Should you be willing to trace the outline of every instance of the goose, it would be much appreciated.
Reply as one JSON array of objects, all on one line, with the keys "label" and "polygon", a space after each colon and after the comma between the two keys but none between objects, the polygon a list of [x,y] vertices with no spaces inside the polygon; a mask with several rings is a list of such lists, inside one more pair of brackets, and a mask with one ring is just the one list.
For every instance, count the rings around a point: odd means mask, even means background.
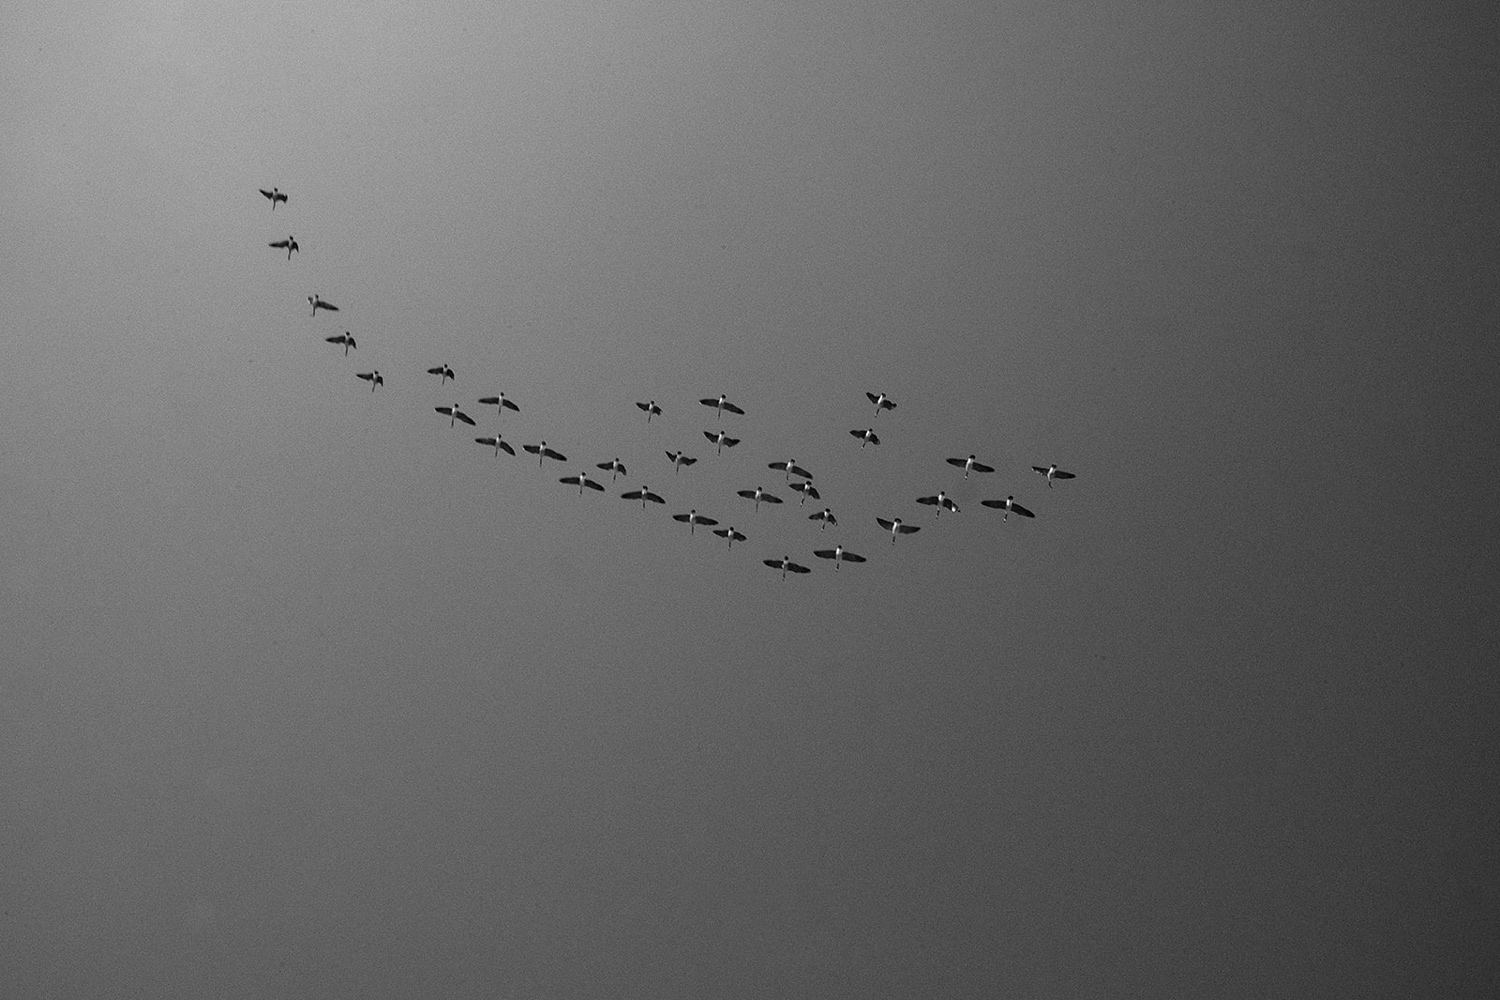
[{"label": "goose", "polygon": [[782,579],[785,580],[787,571],[803,574],[812,572],[809,568],[792,562],[788,556],[780,560],[768,559],[763,559],[764,564],[774,569],[780,569],[782,572]]},{"label": "goose", "polygon": [[560,461],[566,461],[566,457],[548,446],[544,439],[539,445],[523,444],[523,448],[527,453],[537,455],[539,459],[539,468],[543,464],[543,460],[549,458]]},{"label": "goose", "polygon": [[321,299],[319,293],[315,293],[307,297],[312,307],[311,315],[315,316],[318,309],[323,309],[330,312],[339,311],[339,307],[331,304]]},{"label": "goose", "polygon": [[[497,395],[480,398],[478,401],[481,405],[493,405],[497,406],[497,411],[502,414],[504,409],[510,409],[519,413],[519,406],[507,398],[503,392]],[[447,377],[452,377],[450,369]]]},{"label": "goose", "polygon": [[324,341],[338,345],[343,345],[344,349],[344,354],[346,357],[350,348],[357,349],[357,343],[348,330],[342,335],[326,337]]},{"label": "goose", "polygon": [[427,369],[428,374],[440,375],[440,384],[445,384],[447,380],[452,380],[456,381],[456,377],[451,367],[447,364]]},{"label": "goose", "polygon": [[751,499],[755,501],[755,509],[758,510],[759,503],[763,501],[769,503],[781,504],[782,500],[774,495],[769,493],[758,486],[755,490],[750,490],[746,489],[737,491],[737,495],[746,498]]},{"label": "goose", "polygon": [[709,441],[716,444],[716,453],[722,453],[722,447],[727,446],[731,448],[739,443],[741,439],[730,437],[724,432],[720,431],[716,433],[705,430],[704,435]]},{"label": "goose", "polygon": [[1014,512],[1021,516],[1034,518],[1035,516],[1033,512],[1015,503],[1013,496],[1009,496],[1004,500],[985,500],[981,501],[982,506],[1006,511],[1003,520],[1008,520],[1008,513]]},{"label": "goose", "polygon": [[894,545],[897,535],[914,533],[920,530],[919,526],[904,524],[900,518],[889,519],[877,516],[876,520],[879,525],[892,533],[892,544]]},{"label": "goose", "polygon": [[875,405],[877,419],[882,409],[888,410],[892,410],[896,408],[897,404],[890,400],[888,396],[883,392],[878,395],[867,391],[866,394],[870,401]]},{"label": "goose", "polygon": [[776,462],[768,463],[768,468],[779,471],[785,471],[788,483],[792,475],[796,475],[808,480],[814,479],[812,474],[796,464],[794,460],[789,460],[784,462]]},{"label": "goose", "polygon": [[715,408],[720,419],[725,411],[740,415],[744,415],[744,411],[739,407],[726,401],[727,395],[721,394],[717,399],[709,398],[700,399],[700,404]]},{"label": "goose", "polygon": [[654,400],[647,403],[635,402],[636,406],[647,413],[648,417],[648,424],[654,415],[660,415],[662,412],[662,408],[656,404]]},{"label": "goose", "polygon": [[620,475],[628,474],[626,468],[617,457],[609,462],[596,463],[596,467],[602,470],[611,471],[612,475],[612,483]]},{"label": "goose", "polygon": [[821,512],[810,515],[808,519],[821,521],[820,530],[825,530],[829,524],[837,525],[837,520],[830,508],[825,508]]},{"label": "goose", "polygon": [[791,488],[801,494],[802,498],[798,505],[805,505],[805,501],[809,496],[815,499],[821,499],[818,490],[809,482],[804,481],[791,485]]},{"label": "goose", "polygon": [[706,526],[712,526],[718,524],[717,520],[701,515],[698,515],[695,509],[686,514],[678,514],[672,515],[673,519],[677,521],[690,524],[690,534],[694,533],[697,524],[702,524]]},{"label": "goose", "polygon": [[471,426],[475,425],[475,421],[466,414],[461,411],[456,404],[449,406],[442,406],[434,407],[435,411],[441,414],[450,416],[450,427],[454,426],[460,420]]},{"label": "goose", "polygon": [[476,437],[474,442],[494,447],[496,458],[501,450],[513,456],[516,454],[512,446],[498,434],[491,437]]},{"label": "goose", "polygon": [[945,461],[951,465],[964,468],[965,479],[967,479],[971,470],[975,472],[986,473],[991,473],[995,471],[993,467],[977,462],[976,457],[972,453],[967,459],[957,458],[949,458]]},{"label": "goose", "polygon": [[698,460],[688,457],[682,452],[676,452],[668,451],[665,453],[674,466],[674,474],[683,467],[689,466]]},{"label": "goose", "polygon": [[1046,477],[1048,486],[1051,489],[1053,479],[1063,480],[1075,478],[1074,474],[1059,470],[1055,463],[1047,467],[1031,466],[1034,471]]},{"label": "goose", "polygon": [[561,477],[559,481],[566,484],[579,486],[581,496],[585,487],[591,489],[598,491],[603,491],[605,487],[589,478],[585,472],[574,476]]},{"label": "goose", "polygon": [[713,533],[720,537],[728,539],[729,546],[732,550],[733,541],[745,541],[748,537],[731,526],[726,529],[714,529]]},{"label": "goose", "polygon": [[942,510],[946,509],[956,513],[961,512],[953,500],[947,497],[944,491],[940,491],[936,496],[918,497],[916,502],[927,505],[933,505],[938,508],[936,514],[940,517]]},{"label": "goose", "polygon": [[871,427],[863,431],[856,429],[850,431],[851,435],[862,440],[861,447],[863,451],[864,445],[872,443],[879,446],[880,440]]},{"label": "goose", "polygon": [[284,240],[269,243],[269,247],[280,249],[286,249],[288,261],[293,252],[301,252],[294,236],[290,235]]},{"label": "goose", "polygon": [[637,490],[625,492],[621,494],[621,498],[631,500],[640,499],[643,510],[647,502],[653,502],[659,504],[664,504],[665,502],[661,496],[650,491],[648,487],[644,486]]},{"label": "goose", "polygon": [[289,201],[288,196],[284,193],[280,192],[278,187],[274,187],[269,191],[263,189],[259,189],[261,193],[271,201],[271,207],[274,212],[277,202],[288,203]]},{"label": "goose", "polygon": [[832,549],[814,550],[814,556],[834,560],[836,572],[839,568],[839,564],[843,561],[858,563],[866,562],[865,557],[846,551],[841,544]]},{"label": "goose", "polygon": [[377,386],[383,386],[383,378],[377,369],[369,373],[357,373],[357,377],[363,380],[371,381],[372,393]]}]

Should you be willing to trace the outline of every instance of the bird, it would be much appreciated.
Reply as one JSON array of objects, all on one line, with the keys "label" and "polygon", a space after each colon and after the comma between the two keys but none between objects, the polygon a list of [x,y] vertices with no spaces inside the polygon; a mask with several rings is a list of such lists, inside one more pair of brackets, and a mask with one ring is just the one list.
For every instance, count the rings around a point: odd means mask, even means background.
[{"label": "bird", "polygon": [[768,468],[779,471],[785,471],[788,483],[792,475],[797,475],[806,479],[810,480],[814,478],[811,474],[796,464],[794,460],[790,460],[783,462],[776,462],[768,463]]},{"label": "bird", "polygon": [[972,453],[967,459],[957,458],[949,458],[945,461],[951,465],[964,468],[966,480],[970,471],[985,473],[994,473],[994,468],[978,462]]},{"label": "bird", "polygon": [[427,369],[428,374],[440,375],[440,384],[445,384],[447,380],[456,380],[456,377],[451,367],[447,364]]},{"label": "bird", "polygon": [[339,307],[322,300],[318,293],[315,293],[307,297],[312,307],[312,316],[316,316],[316,311],[320,308],[330,312],[339,311]]},{"label": "bird", "polygon": [[728,539],[729,547],[732,549],[733,542],[737,540],[744,541],[748,537],[731,526],[726,529],[714,529],[713,533],[720,537]]},{"label": "bird", "polygon": [[603,491],[605,487],[589,478],[585,472],[574,476],[561,477],[559,481],[566,484],[579,486],[581,496],[585,487],[598,491]]},{"label": "bird", "polygon": [[722,453],[722,447],[726,446],[732,447],[740,443],[741,439],[730,437],[723,431],[713,432],[705,430],[704,435],[709,441],[716,444],[716,453]]},{"label": "bird", "polygon": [[[506,398],[504,392],[497,395],[480,398],[478,401],[481,405],[497,405],[497,411],[503,414],[503,410],[507,408],[519,413],[519,406],[512,401]],[[451,370],[449,370],[447,377],[452,377]]]},{"label": "bird", "polygon": [[1062,471],[1054,464],[1047,467],[1031,466],[1034,471],[1046,477],[1049,488],[1051,488],[1053,479],[1071,479],[1076,477],[1073,473]]},{"label": "bird", "polygon": [[673,519],[677,521],[690,524],[690,534],[694,533],[695,528],[697,524],[702,524],[706,526],[712,526],[718,524],[717,520],[701,515],[698,515],[695,509],[686,514],[678,514],[672,515]]},{"label": "bird", "polygon": [[652,416],[662,414],[662,408],[656,404],[654,400],[647,403],[636,402],[635,405],[648,414],[648,424]]},{"label": "bird", "polygon": [[892,533],[892,544],[894,544],[898,534],[909,534],[920,530],[919,526],[904,524],[900,518],[889,519],[877,516],[876,520],[879,525]]},{"label": "bird", "polygon": [[269,247],[280,249],[286,249],[288,260],[293,252],[301,252],[294,236],[290,235],[284,240],[269,243]]},{"label": "bird", "polygon": [[792,485],[791,488],[802,495],[802,499],[798,505],[805,505],[805,501],[809,496],[815,499],[820,499],[820,495],[817,489],[809,482],[804,481]]},{"label": "bird", "polygon": [[821,512],[810,515],[808,519],[821,521],[820,530],[825,530],[829,524],[837,525],[837,520],[830,508],[825,508]]},{"label": "bird", "polygon": [[657,494],[650,491],[648,487],[643,486],[639,489],[622,493],[621,498],[631,500],[640,499],[643,510],[647,502],[653,502],[659,504],[664,504],[665,502],[663,498]]},{"label": "bird", "polygon": [[782,572],[782,579],[785,579],[787,571],[803,574],[811,572],[809,568],[792,562],[789,556],[780,560],[768,559],[763,559],[764,564],[774,569],[780,569]]},{"label": "bird", "polygon": [[325,341],[337,345],[343,345],[344,349],[344,355],[347,356],[348,352],[351,348],[357,349],[357,344],[348,330],[342,335],[334,336],[325,338]]},{"label": "bird", "polygon": [[475,421],[466,414],[461,411],[456,404],[448,406],[442,406],[434,407],[435,411],[441,414],[450,416],[450,427],[455,425],[457,421],[462,421],[471,426],[475,425]]},{"label": "bird", "polygon": [[850,431],[851,436],[862,439],[861,449],[867,444],[871,443],[879,445],[881,441],[872,428],[863,431],[856,429]]},{"label": "bird", "polygon": [[539,460],[539,467],[543,464],[543,460],[547,458],[562,461],[566,461],[566,457],[548,446],[544,439],[539,445],[523,444],[523,449],[530,454],[534,454],[538,456]]},{"label": "bird", "polygon": [[700,400],[700,404],[715,408],[720,418],[725,411],[741,415],[745,412],[739,407],[728,402],[726,395],[722,394],[717,399],[711,398],[705,398]]},{"label": "bird", "polygon": [[942,510],[946,509],[956,513],[961,512],[953,500],[947,497],[944,491],[940,491],[936,496],[918,497],[916,502],[927,505],[933,505],[937,507],[937,517],[941,515]]},{"label": "bird", "polygon": [[895,409],[897,404],[890,400],[886,394],[882,392],[878,395],[867,391],[866,395],[876,407],[876,415],[877,419],[882,409],[891,410]]},{"label": "bird", "polygon": [[751,499],[755,501],[755,509],[758,510],[759,503],[763,501],[769,503],[781,504],[782,500],[774,495],[769,493],[758,486],[755,490],[750,490],[746,489],[737,491],[737,495],[746,498]]},{"label": "bird", "polygon": [[814,556],[834,560],[836,572],[842,560],[857,563],[866,562],[866,558],[845,550],[840,544],[833,549],[814,550]]},{"label": "bird", "polygon": [[377,386],[383,386],[383,378],[377,369],[369,373],[357,373],[357,377],[363,380],[371,381],[372,393]]},{"label": "bird", "polygon": [[674,474],[683,467],[689,466],[698,460],[688,457],[682,452],[677,452],[667,451],[666,454],[669,459],[674,465]]},{"label": "bird", "polygon": [[500,452],[502,450],[513,456],[516,454],[512,446],[503,439],[499,434],[491,437],[476,437],[474,442],[494,447],[496,458]]},{"label": "bird", "polygon": [[274,212],[277,202],[288,203],[289,201],[288,196],[284,193],[280,192],[278,188],[274,187],[269,191],[263,189],[259,189],[261,193],[271,201],[271,207]]},{"label": "bird", "polygon": [[617,457],[609,462],[596,463],[597,468],[607,471],[611,471],[612,475],[612,483],[617,476],[627,474],[626,468]]},{"label": "bird", "polygon": [[986,507],[1004,510],[1005,514],[1003,520],[1008,520],[1008,513],[1014,512],[1021,516],[1034,518],[1035,516],[1033,512],[1015,503],[1013,496],[1009,496],[1004,500],[982,500],[981,504]]}]

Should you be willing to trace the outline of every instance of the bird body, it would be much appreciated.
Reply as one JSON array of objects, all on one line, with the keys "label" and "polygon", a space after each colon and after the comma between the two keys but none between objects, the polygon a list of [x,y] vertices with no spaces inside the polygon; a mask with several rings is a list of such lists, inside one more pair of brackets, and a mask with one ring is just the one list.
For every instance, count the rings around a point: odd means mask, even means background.
[{"label": "bird body", "polygon": [[346,356],[351,348],[358,349],[355,340],[347,330],[343,335],[334,336],[325,338],[325,341],[334,344],[344,346],[344,355]]},{"label": "bird body", "polygon": [[612,483],[617,476],[627,474],[626,468],[617,457],[609,462],[596,463],[596,467],[602,470],[611,471],[612,475]]},{"label": "bird body", "polygon": [[648,501],[659,504],[664,504],[665,502],[661,496],[650,491],[648,487],[643,486],[639,489],[622,493],[621,498],[631,500],[640,499],[643,510]]},{"label": "bird body", "polygon": [[1014,502],[1014,496],[1009,496],[1004,500],[985,500],[981,501],[982,506],[1002,510],[1006,513],[1002,520],[1008,520],[1008,513],[1014,512],[1021,516],[1035,518],[1034,513]]},{"label": "bird body", "polygon": [[377,386],[383,386],[383,378],[378,370],[367,373],[357,373],[357,377],[363,380],[371,381],[372,393]]},{"label": "bird body", "polygon": [[876,520],[879,525],[892,533],[892,544],[894,544],[898,534],[909,534],[920,530],[919,526],[904,524],[900,518],[889,519],[877,516]]},{"label": "bird body", "polygon": [[994,473],[993,467],[977,462],[975,457],[972,453],[967,459],[957,458],[949,458],[945,461],[951,465],[963,468],[966,480],[971,471],[983,473]]},{"label": "bird body", "polygon": [[456,380],[454,372],[452,368],[447,364],[427,369],[427,373],[440,376],[440,384],[445,384],[447,380]]},{"label": "bird body", "polygon": [[726,529],[714,529],[713,533],[720,537],[728,539],[728,547],[732,549],[734,541],[744,541],[748,537],[731,526]]},{"label": "bird body", "polygon": [[782,579],[785,579],[787,571],[803,574],[811,572],[809,568],[792,562],[788,556],[780,560],[768,559],[763,559],[764,564],[774,569],[780,569],[782,574]]},{"label": "bird body", "polygon": [[893,410],[897,406],[885,393],[875,394],[867,391],[866,394],[869,399],[876,407],[876,417],[878,417],[882,409]]},{"label": "bird body", "polygon": [[830,508],[825,508],[821,512],[809,515],[809,520],[817,520],[823,522],[819,529],[824,531],[829,524],[837,525],[837,520]]},{"label": "bird body", "polygon": [[850,430],[851,435],[862,440],[861,448],[863,449],[866,444],[880,444],[880,440],[873,430],[873,427],[862,431],[857,429]]},{"label": "bird body", "polygon": [[1046,477],[1049,489],[1054,479],[1062,480],[1075,478],[1074,474],[1059,470],[1056,464],[1052,464],[1047,467],[1032,466],[1033,471]]},{"label": "bird body", "polygon": [[529,444],[523,445],[523,449],[528,453],[537,455],[539,459],[539,468],[542,464],[544,459],[549,458],[560,461],[566,461],[566,457],[548,446],[544,439],[540,444],[536,445]]},{"label": "bird body", "polygon": [[960,510],[951,498],[947,497],[944,491],[940,491],[936,496],[918,497],[916,502],[927,505],[937,506],[937,517],[946,509],[958,514]]},{"label": "bird body", "polygon": [[743,415],[745,411],[739,407],[727,401],[727,395],[721,394],[717,399],[711,398],[705,398],[700,400],[700,404],[715,408],[720,419],[723,412],[730,412],[736,414]]},{"label": "bird body", "polygon": [[841,544],[832,549],[815,550],[814,555],[821,558],[832,559],[835,563],[836,572],[841,562],[845,561],[857,563],[862,563],[867,561],[864,557],[845,550]]},{"label": "bird body", "polygon": [[[500,393],[496,395],[481,398],[477,401],[482,405],[496,405],[498,412],[503,413],[504,408],[519,412],[519,406],[506,397],[504,393]],[[451,369],[447,369],[447,377],[452,377]]]},{"label": "bird body", "polygon": [[587,488],[599,491],[603,491],[605,487],[589,478],[585,472],[574,476],[561,477],[559,481],[566,484],[579,486],[580,495],[582,495],[584,489]]},{"label": "bird body", "polygon": [[274,212],[277,202],[288,203],[289,199],[287,195],[279,191],[279,188],[274,187],[269,191],[263,189],[259,189],[261,193],[271,201],[271,207]]},{"label": "bird body", "polygon": [[290,235],[284,240],[269,243],[269,247],[280,249],[286,249],[288,261],[293,252],[300,252],[299,247],[294,237]]},{"label": "bird body", "polygon": [[755,501],[755,509],[758,510],[759,503],[763,501],[769,503],[781,504],[782,500],[778,497],[766,491],[758,486],[755,490],[741,490],[737,491],[737,495],[746,498],[751,499]]},{"label": "bird body", "polygon": [[698,524],[702,524],[706,526],[712,526],[718,524],[717,520],[701,515],[697,515],[695,508],[687,514],[678,514],[672,515],[674,520],[685,523],[689,523],[690,527],[690,534],[694,533],[695,528]]},{"label": "bird body", "polygon": [[315,293],[307,297],[312,309],[311,315],[315,317],[317,310],[323,309],[330,312],[340,311],[338,307],[321,299],[319,293]]},{"label": "bird body", "polygon": [[768,468],[786,473],[786,479],[789,483],[792,475],[796,475],[808,480],[814,479],[813,475],[796,464],[794,460],[789,460],[782,462],[776,462],[768,463]]},{"label": "bird body", "polygon": [[661,415],[662,409],[653,400],[648,403],[635,402],[635,405],[648,414],[648,424],[654,415]]},{"label": "bird body", "polygon": [[810,482],[804,481],[791,485],[791,487],[794,491],[798,492],[802,495],[802,499],[798,505],[805,505],[805,501],[809,496],[815,499],[820,499],[820,495],[818,491]]},{"label": "bird body", "polygon": [[674,466],[674,474],[682,468],[689,466],[698,460],[688,457],[682,452],[667,451],[665,453]]},{"label": "bird body", "polygon": [[498,434],[491,437],[477,437],[474,439],[476,443],[480,443],[494,448],[496,457],[498,457],[499,452],[503,450],[514,457],[515,452],[512,446]]},{"label": "bird body", "polygon": [[739,443],[741,439],[730,437],[723,431],[716,432],[712,432],[705,430],[704,435],[709,441],[716,444],[716,453],[722,453],[722,448],[726,446],[731,448]]},{"label": "bird body", "polygon": [[462,412],[456,404],[448,406],[440,406],[434,407],[435,411],[441,414],[450,416],[450,427],[455,425],[459,420],[471,426],[475,425],[475,421],[466,414]]}]

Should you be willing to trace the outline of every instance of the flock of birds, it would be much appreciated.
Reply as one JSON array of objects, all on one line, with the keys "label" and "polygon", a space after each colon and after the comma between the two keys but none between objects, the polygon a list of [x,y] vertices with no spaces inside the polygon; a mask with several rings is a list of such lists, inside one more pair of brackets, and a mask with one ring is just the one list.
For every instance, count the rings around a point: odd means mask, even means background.
[{"label": "flock of birds", "polygon": [[[800,505],[809,499],[822,500],[811,473],[792,460],[767,463],[770,469],[784,472],[788,488],[801,496]],[[674,521],[687,524],[691,535],[699,525],[710,529],[732,549],[735,542],[745,542],[749,538],[734,526],[720,528],[718,520],[692,510],[671,515]],[[837,571],[843,563],[865,563],[867,558],[837,544],[832,548],[813,549],[813,556],[832,561]],[[1036,515],[1010,497],[981,500],[981,506],[1002,511],[1006,521],[1011,513],[1031,519]],[[918,532],[921,527],[904,522],[902,518],[876,516],[877,525],[890,534],[893,546],[899,536]],[[567,457],[543,441],[521,445],[523,452],[537,456],[539,468],[549,460],[566,463]],[[699,399],[701,405],[714,409],[718,421],[726,414],[744,416],[746,411],[723,395]],[[965,458],[949,457],[946,464],[962,469],[966,481],[972,473],[989,474],[996,470],[971,454]],[[560,483],[578,487],[581,496],[585,490],[604,492],[607,487],[586,471],[559,478]],[[935,507],[937,518],[944,512],[960,513],[958,505],[941,489],[936,494],[917,498],[918,503]],[[436,413],[450,418],[450,428],[460,423],[477,428],[477,421],[455,403],[433,407]],[[644,485],[620,494],[623,499],[640,502],[643,509],[652,503],[665,506],[665,498]],[[782,504],[782,498],[761,487],[736,491],[738,496],[751,500],[757,512],[761,504]],[[807,574],[810,568],[787,557],[761,560],[766,566],[779,571],[784,580],[788,573]],[[492,449],[496,457],[502,451],[516,457],[515,449],[499,432],[474,438],[475,442]],[[742,442],[722,429],[702,432],[718,453]],[[519,412],[518,404],[501,393],[478,398],[479,405],[496,407],[499,416],[507,409]],[[1055,481],[1074,479],[1074,474],[1052,465],[1030,467],[1046,479],[1049,490]],[[878,418],[882,411],[894,411],[898,404],[884,393],[865,392]],[[329,343],[342,348],[344,356],[359,348],[351,331],[323,338]],[[882,443],[873,427],[850,429],[849,434],[859,440],[861,449]],[[616,458],[593,466],[610,474],[611,483],[628,474],[625,465]],[[320,309],[333,314],[341,310],[315,292],[307,297],[314,319]],[[698,460],[680,451],[664,452],[677,474]],[[455,370],[446,363],[426,369],[428,374],[439,377],[440,386],[456,380]],[[294,235],[269,243],[270,248],[286,251],[288,260],[300,250]],[[831,508],[825,507],[807,518],[821,523],[820,530],[839,523]],[[385,385],[379,369],[356,373],[357,378],[369,383],[372,392]],[[665,412],[654,400],[634,403],[646,416],[646,423]],[[273,213],[278,203],[290,205],[288,195],[276,188],[259,192],[270,201]]]}]

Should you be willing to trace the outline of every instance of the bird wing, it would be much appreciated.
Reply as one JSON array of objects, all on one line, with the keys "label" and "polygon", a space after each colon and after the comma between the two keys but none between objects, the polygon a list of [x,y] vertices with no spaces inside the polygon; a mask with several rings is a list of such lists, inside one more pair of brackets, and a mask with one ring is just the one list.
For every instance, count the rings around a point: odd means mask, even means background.
[{"label": "bird wing", "polygon": [[568,477],[562,477],[558,480],[562,483],[572,485],[580,485],[581,476],[570,476]]},{"label": "bird wing", "polygon": [[329,303],[319,300],[317,304],[318,306],[328,311],[340,311],[338,307]]},{"label": "bird wing", "polygon": [[869,442],[877,445],[881,444],[879,436],[872,433],[868,435]]},{"label": "bird wing", "polygon": [[890,530],[894,528],[894,523],[892,520],[877,516],[876,520],[879,525],[886,530]]},{"label": "bird wing", "polygon": [[936,505],[939,499],[935,496],[928,496],[926,497],[921,497],[917,498],[917,502],[926,505]]},{"label": "bird wing", "polygon": [[346,342],[346,337],[343,335],[334,336],[326,337],[324,341],[334,344],[342,344]]},{"label": "bird wing", "polygon": [[845,551],[842,557],[844,561],[859,563],[862,563],[867,561],[865,557]]},{"label": "bird wing", "polygon": [[645,499],[660,504],[664,504],[665,502],[661,496],[648,492],[645,495]]},{"label": "bird wing", "polygon": [[705,398],[700,400],[701,405],[718,407],[719,403],[718,399]]},{"label": "bird wing", "polygon": [[789,470],[792,474],[797,475],[809,480],[815,478],[808,472],[799,466],[794,465]]},{"label": "bird wing", "polygon": [[727,538],[730,533],[728,529],[714,529],[712,533],[718,536]]},{"label": "bird wing", "polygon": [[461,411],[459,411],[454,414],[455,418],[471,426],[475,426],[475,421],[466,414]]},{"label": "bird wing", "polygon": [[855,429],[851,429],[849,433],[853,436],[857,438],[862,438],[865,432],[863,430]]},{"label": "bird wing", "polygon": [[780,471],[789,469],[791,466],[791,462],[773,462],[768,464],[768,468]]},{"label": "bird wing", "polygon": [[772,494],[765,493],[761,496],[761,500],[765,502],[778,504],[783,502],[780,498]]},{"label": "bird wing", "polygon": [[443,375],[445,370],[442,366],[427,369],[427,372],[431,374],[436,374]]},{"label": "bird wing", "polygon": [[697,461],[697,459],[683,456],[680,459],[682,466],[689,466]]},{"label": "bird wing", "polygon": [[445,415],[452,415],[455,409],[454,407],[444,406],[434,406],[435,412]]},{"label": "bird wing", "polygon": [[993,467],[976,462],[973,464],[972,469],[977,472],[986,473],[991,473],[995,471]]},{"label": "bird wing", "polygon": [[621,493],[621,498],[634,500],[635,499],[642,499],[644,495],[643,491],[637,490]]},{"label": "bird wing", "polygon": [[893,409],[897,408],[897,404],[890,400],[885,400],[880,404],[882,408],[889,409]]},{"label": "bird wing", "polygon": [[783,563],[779,560],[767,559],[762,559],[763,563],[769,567],[777,569],[781,569],[783,567]]},{"label": "bird wing", "polygon": [[831,549],[826,549],[822,550],[814,550],[814,555],[820,558],[831,559],[835,557],[835,550]]},{"label": "bird wing", "polygon": [[1053,473],[1054,478],[1059,479],[1069,479],[1076,478],[1074,474],[1067,472],[1059,471]]},{"label": "bird wing", "polygon": [[519,413],[519,409],[518,405],[508,399],[506,399],[501,401],[501,406],[511,409]]},{"label": "bird wing", "polygon": [[868,391],[865,393],[871,402],[872,403],[879,403],[879,397],[875,394]]},{"label": "bird wing", "polygon": [[538,454],[541,449],[539,445],[526,444],[522,446],[527,453],[534,454]]},{"label": "bird wing", "polygon": [[373,373],[357,373],[357,378],[364,380],[368,380],[372,381],[375,377]]},{"label": "bird wing", "polygon": [[273,192],[265,189],[259,189],[262,194],[269,199],[274,199]]},{"label": "bird wing", "polygon": [[640,409],[645,412],[649,412],[649,407],[647,403],[636,402],[635,405]]},{"label": "bird wing", "polygon": [[754,499],[756,494],[754,490],[740,490],[735,492],[740,496],[746,498]]},{"label": "bird wing", "polygon": [[744,415],[744,410],[733,404],[726,402],[723,405],[723,409],[735,414]]},{"label": "bird wing", "polygon": [[548,447],[543,453],[546,457],[550,457],[562,461],[566,461],[566,456],[555,450]]},{"label": "bird wing", "polygon": [[966,460],[958,458],[947,458],[945,461],[949,464],[958,467],[962,467],[966,465]]},{"label": "bird wing", "polygon": [[1032,466],[1032,470],[1040,474],[1045,475],[1048,473],[1048,469],[1046,467]]},{"label": "bird wing", "polygon": [[696,523],[708,526],[715,525],[719,523],[716,519],[709,518],[699,515]]},{"label": "bird wing", "polygon": [[689,514],[675,514],[671,517],[677,521],[685,523],[689,521],[692,516]]},{"label": "bird wing", "polygon": [[483,444],[490,447],[493,447],[497,445],[497,440],[492,437],[476,437],[474,442]]},{"label": "bird wing", "polygon": [[582,485],[587,487],[596,491],[603,491],[604,487],[600,484],[592,480],[584,479]]},{"label": "bird wing", "polygon": [[906,524],[902,524],[896,527],[896,529],[899,533],[914,533],[920,530],[920,527]]},{"label": "bird wing", "polygon": [[727,437],[723,439],[723,444],[726,446],[732,447],[740,443],[740,439]]},{"label": "bird wing", "polygon": [[268,244],[269,247],[281,249],[289,247],[289,241],[285,240],[274,242]]},{"label": "bird wing", "polygon": [[497,405],[499,402],[499,397],[491,396],[478,399],[477,401],[482,405]]},{"label": "bird wing", "polygon": [[1022,516],[1035,518],[1035,516],[1033,512],[1019,505],[1012,503],[1010,509]]},{"label": "bird wing", "polygon": [[810,573],[810,568],[794,563],[788,563],[786,568],[797,573]]},{"label": "bird wing", "polygon": [[815,499],[821,499],[819,492],[817,489],[809,484],[806,486],[805,493]]},{"label": "bird wing", "polygon": [[705,430],[703,433],[706,438],[711,442],[715,442],[719,440],[718,436],[711,432]]}]

